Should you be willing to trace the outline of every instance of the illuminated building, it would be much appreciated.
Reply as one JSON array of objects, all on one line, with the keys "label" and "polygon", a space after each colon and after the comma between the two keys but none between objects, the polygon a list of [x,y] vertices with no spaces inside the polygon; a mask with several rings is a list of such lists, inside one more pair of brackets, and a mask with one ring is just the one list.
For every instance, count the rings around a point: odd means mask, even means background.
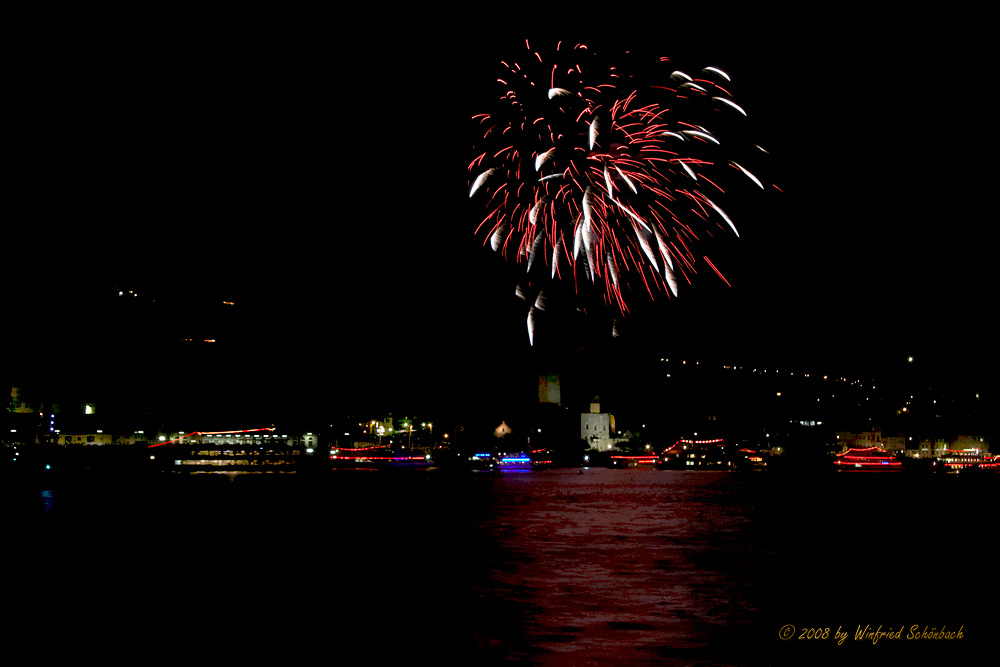
[{"label": "illuminated building", "polygon": [[836,432],[837,441],[845,451],[851,448],[862,449],[877,447],[889,452],[903,452],[906,448],[906,441],[904,436],[884,436],[882,431],[873,431],[861,433]]},{"label": "illuminated building", "polygon": [[11,412],[18,414],[30,414],[38,411],[37,408],[27,403],[21,393],[21,390],[17,387],[12,387],[10,395],[11,397],[8,409]]},{"label": "illuminated building", "polygon": [[954,450],[969,451],[974,450],[980,452],[984,455],[990,455],[989,442],[983,438],[975,436],[958,436],[951,444],[950,449]]},{"label": "illuminated building", "polygon": [[394,436],[407,434],[407,441],[412,440],[412,426],[403,423],[403,429],[397,431],[393,417],[391,413],[386,417],[382,419],[371,419],[357,423],[357,429],[351,428],[352,433],[344,433],[352,447],[360,448],[369,447],[379,447],[393,443]]},{"label": "illuminated building", "polygon": [[924,459],[937,458],[949,447],[949,443],[943,439],[939,439],[934,441],[925,439],[920,441],[915,447],[906,449],[905,453],[907,457]]},{"label": "illuminated building", "polygon": [[143,436],[142,432],[136,432],[128,435],[124,435],[112,433],[106,433],[98,429],[96,432],[88,433],[66,434],[58,433],[54,443],[65,446],[96,446],[119,445],[133,445],[143,440]]},{"label": "illuminated building", "polygon": [[559,374],[554,372],[539,373],[538,397],[539,403],[545,403],[561,405],[561,386]]},{"label": "illuminated building", "polygon": [[595,396],[595,401],[590,404],[590,412],[581,414],[580,437],[585,440],[590,448],[600,451],[609,451],[614,448],[615,441],[612,435],[615,429],[615,423],[614,416],[609,413],[601,413],[599,400]]},{"label": "illuminated building", "polygon": [[391,412],[386,418],[380,421],[378,420],[373,420],[367,424],[364,425],[368,434],[382,437],[387,436],[391,437],[394,432],[394,422]]}]

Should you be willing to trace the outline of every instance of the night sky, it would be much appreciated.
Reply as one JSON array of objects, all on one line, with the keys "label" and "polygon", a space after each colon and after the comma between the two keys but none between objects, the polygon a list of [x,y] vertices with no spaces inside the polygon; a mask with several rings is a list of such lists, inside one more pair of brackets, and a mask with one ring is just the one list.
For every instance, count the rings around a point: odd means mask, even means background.
[{"label": "night sky", "polygon": [[[24,17],[10,25],[17,37],[7,97],[9,155],[3,256],[6,294],[4,379],[19,385],[141,407],[166,403],[207,417],[237,407],[241,415],[336,413],[484,409],[499,413],[533,392],[537,369],[559,364],[641,365],[648,359],[677,353],[810,366],[890,367],[908,354],[978,382],[994,368],[993,161],[996,145],[991,93],[995,62],[983,20],[925,15],[864,15],[847,9],[818,23],[775,14],[720,15],[694,6],[676,12],[530,15],[504,9],[445,16],[373,12],[356,18],[257,15]],[[473,231],[483,214],[467,197],[475,131],[470,115],[490,109],[500,59],[523,55],[525,38],[546,49],[558,40],[583,41],[609,53],[636,47],[730,72],[783,194],[737,204],[741,237],[718,250],[731,289],[705,273],[676,299],[642,305],[613,342],[594,324],[569,321],[545,349],[530,349],[512,274]],[[181,344],[185,337],[218,342]]]}]

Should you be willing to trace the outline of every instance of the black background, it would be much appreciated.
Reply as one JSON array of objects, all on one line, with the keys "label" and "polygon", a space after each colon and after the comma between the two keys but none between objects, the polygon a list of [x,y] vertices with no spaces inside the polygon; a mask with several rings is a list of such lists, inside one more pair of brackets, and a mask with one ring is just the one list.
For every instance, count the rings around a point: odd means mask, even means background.
[{"label": "black background", "polygon": [[[810,366],[891,367],[909,354],[957,377],[979,381],[992,373],[991,158],[995,141],[987,123],[991,58],[979,21],[918,14],[859,13],[845,7],[817,22],[775,12],[731,14],[706,8],[552,9],[543,14],[490,7],[455,16],[370,10],[350,16],[244,12],[41,15],[11,17],[13,56],[7,99],[10,175],[3,247],[7,300],[4,335],[9,383],[145,405],[170,401],[209,414],[218,409],[311,411],[481,409],[498,413],[532,396],[538,367],[573,364],[621,367],[676,353]],[[639,305],[612,342],[603,323],[571,323],[536,350],[528,346],[523,308],[513,296],[513,275],[472,232],[483,213],[467,200],[475,127],[468,118],[492,105],[498,61],[525,53],[525,39],[546,50],[558,40],[585,41],[609,53],[635,47],[728,70],[774,164],[773,181],[784,194],[738,204],[740,240],[722,250],[719,264],[732,288],[705,274],[677,299]],[[187,338],[219,340],[215,345],[178,345]]]}]

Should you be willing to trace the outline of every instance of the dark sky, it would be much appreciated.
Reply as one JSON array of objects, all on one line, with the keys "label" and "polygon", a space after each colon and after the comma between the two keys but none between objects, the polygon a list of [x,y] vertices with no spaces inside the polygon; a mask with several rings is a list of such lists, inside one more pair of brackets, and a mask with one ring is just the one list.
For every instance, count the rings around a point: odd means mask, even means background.
[{"label": "dark sky", "polygon": [[[516,402],[532,392],[536,369],[569,358],[588,363],[630,363],[674,352],[811,365],[846,361],[862,366],[913,354],[976,376],[993,367],[993,157],[996,146],[990,91],[996,62],[983,22],[928,15],[872,15],[846,9],[819,22],[775,14],[707,15],[681,12],[518,14],[511,10],[443,16],[373,12],[351,19],[284,15],[20,16],[7,106],[11,152],[3,251],[8,302],[4,338],[10,382],[156,403],[184,392],[184,403],[204,414],[233,402],[256,414],[275,406],[338,411],[389,409],[416,412]],[[728,70],[771,158],[773,180],[785,194],[739,205],[741,237],[721,250],[730,289],[705,275],[679,298],[642,307],[613,344],[575,322],[545,351],[530,349],[511,275],[472,232],[482,213],[468,202],[468,167],[476,137],[469,117],[493,98],[498,60],[523,52],[525,36],[547,49],[558,40],[585,41],[609,52],[640,48]],[[177,338],[221,333],[215,346],[177,346]],[[138,291],[134,306],[124,307],[118,289]]]}]

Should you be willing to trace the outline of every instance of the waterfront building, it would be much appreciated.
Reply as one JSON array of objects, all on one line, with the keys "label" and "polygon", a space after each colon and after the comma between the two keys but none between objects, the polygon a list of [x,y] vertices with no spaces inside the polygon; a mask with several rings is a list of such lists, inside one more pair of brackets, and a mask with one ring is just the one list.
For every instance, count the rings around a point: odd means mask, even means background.
[{"label": "waterfront building", "polygon": [[906,448],[906,440],[903,435],[893,436],[886,436],[880,431],[874,430],[869,432],[855,433],[840,431],[836,433],[837,442],[842,448],[842,453],[852,448],[859,449],[880,448],[890,453],[904,452]]},{"label": "waterfront building", "polygon": [[987,456],[990,454],[989,443],[985,438],[977,436],[973,436],[960,435],[952,442],[949,449],[961,451],[976,451]]},{"label": "waterfront building", "polygon": [[557,406],[561,405],[561,388],[560,377],[558,373],[551,371],[539,373],[538,390],[538,400],[540,404],[552,404]]},{"label": "waterfront building", "polygon": [[66,446],[96,446],[119,445],[133,445],[143,440],[144,434],[140,431],[129,434],[106,433],[101,429],[94,432],[69,434],[57,433],[54,440],[55,444]]},{"label": "waterfront building", "polygon": [[501,424],[494,429],[494,436],[497,438],[504,438],[512,433],[512,429],[502,420]]},{"label": "waterfront building", "polygon": [[599,398],[595,398],[591,404],[589,412],[581,414],[580,437],[585,440],[590,448],[600,451],[609,451],[614,448],[615,442],[613,435],[615,431],[615,420],[613,415],[609,413],[601,413]]},{"label": "waterfront building", "polygon": [[10,398],[8,406],[8,411],[17,414],[31,414],[38,411],[38,408],[26,402],[26,401],[19,387],[11,387]]}]

